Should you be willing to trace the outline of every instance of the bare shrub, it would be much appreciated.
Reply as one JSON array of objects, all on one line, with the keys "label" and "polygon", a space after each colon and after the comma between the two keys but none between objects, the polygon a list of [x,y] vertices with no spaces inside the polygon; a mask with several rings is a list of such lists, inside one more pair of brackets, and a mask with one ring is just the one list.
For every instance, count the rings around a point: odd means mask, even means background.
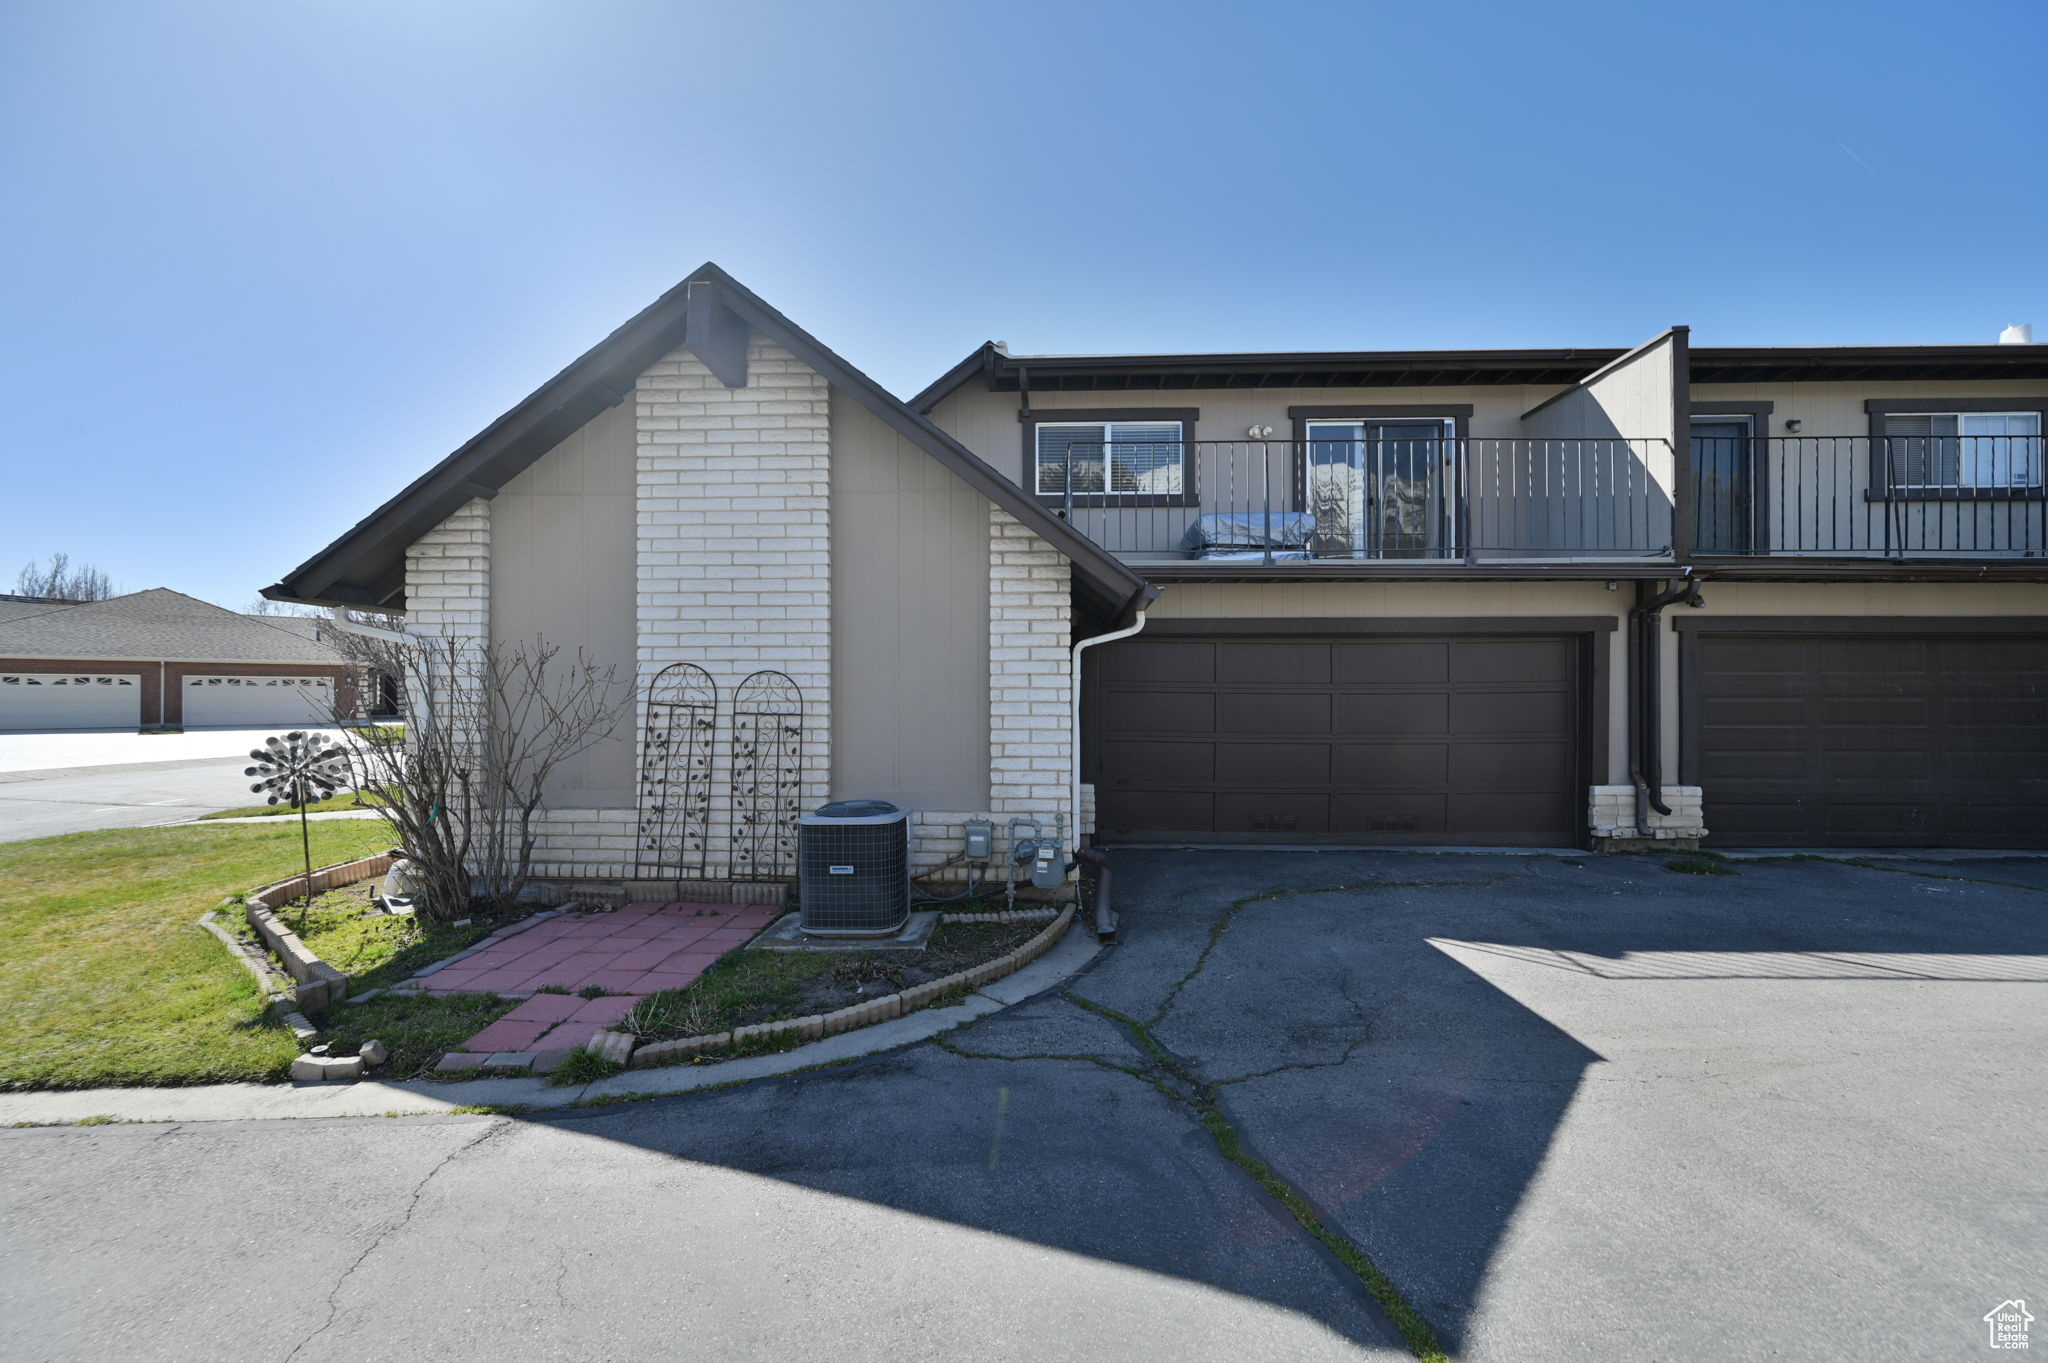
[{"label": "bare shrub", "polygon": [[613,734],[628,708],[632,689],[580,651],[571,658],[540,637],[506,643],[440,638],[388,639],[341,633],[336,644],[361,675],[380,674],[399,678],[407,704],[405,724],[355,727],[351,735],[363,787],[383,791],[387,803],[377,808],[423,880],[428,914],[443,919],[465,917],[472,903],[506,906],[527,886],[549,779],[561,765]]}]

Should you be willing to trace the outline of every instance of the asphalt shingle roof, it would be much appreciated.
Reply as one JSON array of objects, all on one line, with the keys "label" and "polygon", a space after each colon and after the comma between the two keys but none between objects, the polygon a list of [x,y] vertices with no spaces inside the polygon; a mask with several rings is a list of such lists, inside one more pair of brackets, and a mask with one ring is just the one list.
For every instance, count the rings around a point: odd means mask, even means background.
[{"label": "asphalt shingle roof", "polygon": [[96,602],[67,605],[0,602],[0,658],[125,659],[209,662],[317,663],[331,665],[342,661],[334,649],[319,638],[322,621],[308,618],[246,616],[168,589],[152,589]]}]

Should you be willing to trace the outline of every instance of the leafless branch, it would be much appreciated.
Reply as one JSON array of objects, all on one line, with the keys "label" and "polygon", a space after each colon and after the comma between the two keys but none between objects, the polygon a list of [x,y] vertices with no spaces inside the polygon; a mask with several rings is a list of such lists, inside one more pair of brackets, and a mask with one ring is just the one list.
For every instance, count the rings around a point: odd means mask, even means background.
[{"label": "leafless branch", "polygon": [[630,687],[620,686],[612,667],[600,667],[580,651],[571,661],[545,639],[481,644],[444,638],[408,643],[344,634],[339,641],[345,657],[363,673],[379,672],[399,678],[407,700],[406,726],[357,728],[354,737],[367,786],[382,788],[386,802],[380,811],[429,886],[430,914],[459,918],[474,899],[509,904],[527,884],[551,776],[564,764],[612,734],[629,706]]}]

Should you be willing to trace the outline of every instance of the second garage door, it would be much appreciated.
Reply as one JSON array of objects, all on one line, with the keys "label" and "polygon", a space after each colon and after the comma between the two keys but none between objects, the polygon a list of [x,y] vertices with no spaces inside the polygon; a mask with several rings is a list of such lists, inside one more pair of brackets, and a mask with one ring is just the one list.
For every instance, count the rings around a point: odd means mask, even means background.
[{"label": "second garage door", "polygon": [[183,724],[187,727],[251,727],[274,726],[291,729],[332,723],[333,692],[331,679],[314,676],[187,676],[183,692]]},{"label": "second garage door", "polygon": [[2048,847],[2048,635],[1947,635],[1753,634],[1701,630],[1690,642],[1697,689],[1694,742],[1711,841],[1727,846],[1871,846]]},{"label": "second garage door", "polygon": [[1573,846],[1580,842],[1585,795],[1580,748],[1585,692],[1585,639],[1577,634],[1334,638],[1141,637],[1104,648],[1090,685],[1087,768],[1096,787],[1102,841]]}]

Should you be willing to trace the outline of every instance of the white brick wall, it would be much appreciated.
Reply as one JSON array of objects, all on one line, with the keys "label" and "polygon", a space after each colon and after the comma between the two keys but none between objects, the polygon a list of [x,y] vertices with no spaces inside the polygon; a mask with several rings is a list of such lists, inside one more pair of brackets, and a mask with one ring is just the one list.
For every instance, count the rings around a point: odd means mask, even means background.
[{"label": "white brick wall", "polygon": [[[409,547],[406,553],[406,627],[410,632],[457,641],[459,667],[453,674],[458,686],[463,679],[474,682],[475,652],[489,640],[491,515],[489,502],[474,498]],[[451,693],[450,656],[438,651],[426,663],[433,685],[435,712],[454,721],[456,716],[482,714],[481,698],[474,694]]]},{"label": "white brick wall", "polygon": [[1704,837],[1702,787],[1667,784],[1661,787],[1663,801],[1673,813],[1661,816],[1652,809],[1649,814],[1650,828],[1646,833],[1636,828],[1636,792],[1632,784],[1590,786],[1588,815],[1592,836],[1601,838],[1672,840]]},{"label": "white brick wall", "polygon": [[478,498],[467,503],[406,550],[406,625],[411,632],[482,641],[489,636],[490,504]]},{"label": "white brick wall", "polygon": [[1013,814],[1051,815],[1065,811],[1070,798],[1071,646],[1069,563],[1002,508],[991,506],[990,565],[990,783],[992,811],[999,820]]},{"label": "white brick wall", "polygon": [[634,875],[637,811],[630,809],[561,809],[539,811],[535,820],[537,831],[533,871],[537,877],[557,879],[601,879],[630,878]]},{"label": "white brick wall", "polygon": [[732,698],[742,678],[762,668],[785,672],[803,690],[806,706],[801,806],[809,809],[826,800],[830,763],[829,384],[774,343],[756,337],[750,346],[748,386],[729,390],[694,357],[680,350],[649,367],[636,384],[639,668],[642,690],[669,663],[690,662],[710,672],[719,689],[721,712],[712,815],[710,876],[724,875],[730,847]]}]

